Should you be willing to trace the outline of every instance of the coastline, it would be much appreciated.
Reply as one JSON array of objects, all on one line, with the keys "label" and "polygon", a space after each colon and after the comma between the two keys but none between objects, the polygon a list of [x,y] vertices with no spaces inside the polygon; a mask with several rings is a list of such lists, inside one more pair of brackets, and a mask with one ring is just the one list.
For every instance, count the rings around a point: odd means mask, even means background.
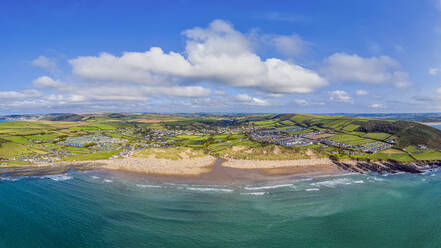
[{"label": "coastline", "polygon": [[418,122],[418,123],[431,126],[432,125],[441,125],[441,122]]},{"label": "coastline", "polygon": [[63,162],[33,165],[0,167],[0,177],[42,176],[46,175],[65,174],[70,170],[83,171],[99,170],[110,172],[122,172],[143,177],[151,180],[177,182],[194,182],[228,184],[240,184],[287,180],[295,178],[306,178],[341,175],[351,173],[360,174],[375,172],[380,174],[404,172],[411,173],[420,173],[424,170],[441,166],[441,161],[425,161],[403,164],[391,161],[363,161],[351,160],[335,161],[328,158],[289,160],[242,160],[217,158],[209,156],[194,158],[189,158],[177,160],[151,158],[130,157],[118,159],[72,162]]}]

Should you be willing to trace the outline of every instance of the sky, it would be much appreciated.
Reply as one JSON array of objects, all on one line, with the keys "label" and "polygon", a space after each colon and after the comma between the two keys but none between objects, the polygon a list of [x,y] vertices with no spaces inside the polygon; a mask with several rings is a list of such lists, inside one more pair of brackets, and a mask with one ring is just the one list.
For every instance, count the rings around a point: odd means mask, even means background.
[{"label": "sky", "polygon": [[137,1],[89,0],[69,1],[1,0],[0,8],[0,114],[92,112],[239,113],[368,113],[441,112],[441,0],[407,1],[403,0],[365,1],[357,0],[315,1],[247,1]]}]

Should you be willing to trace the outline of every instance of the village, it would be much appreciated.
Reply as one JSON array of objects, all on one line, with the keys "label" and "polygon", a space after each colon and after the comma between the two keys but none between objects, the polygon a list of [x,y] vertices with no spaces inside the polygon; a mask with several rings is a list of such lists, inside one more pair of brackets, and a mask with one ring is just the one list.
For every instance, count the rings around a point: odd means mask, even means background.
[{"label": "village", "polygon": [[[186,145],[181,142],[183,137],[187,136],[198,137],[213,137],[217,135],[223,135],[244,134],[246,139],[249,139],[259,143],[264,143],[275,144],[287,147],[304,147],[312,145],[318,145],[323,148],[330,147],[338,148],[342,153],[349,154],[375,153],[389,148],[393,146],[393,140],[389,143],[379,141],[357,145],[334,141],[330,138],[336,134],[329,130],[306,130],[302,127],[295,127],[276,129],[260,128],[248,125],[247,126],[219,127],[192,129],[176,128],[172,130],[166,129],[154,129],[121,128],[109,131],[98,130],[88,134],[78,136],[64,137],[44,142],[31,140],[41,149],[42,153],[32,152],[24,153],[11,159],[13,161],[19,161],[33,163],[48,163],[60,161],[66,158],[73,156],[85,154],[104,153],[113,153],[112,158],[131,156],[134,152],[148,148],[165,148]],[[231,142],[229,141],[223,141],[216,138],[216,142]],[[338,152],[332,151],[331,154]]]},{"label": "village", "polygon": [[328,131],[305,132],[301,133],[293,134],[289,132],[302,130],[302,128],[297,128],[293,129],[269,130],[254,131],[249,134],[251,138],[259,142],[265,142],[290,147],[300,147],[316,144],[321,144],[326,146],[332,146],[338,148],[343,149],[344,153],[354,155],[354,154],[369,153],[374,153],[391,148],[393,145],[393,140],[386,142],[380,142],[378,141],[357,145],[334,141],[335,140],[328,139],[336,134]]}]

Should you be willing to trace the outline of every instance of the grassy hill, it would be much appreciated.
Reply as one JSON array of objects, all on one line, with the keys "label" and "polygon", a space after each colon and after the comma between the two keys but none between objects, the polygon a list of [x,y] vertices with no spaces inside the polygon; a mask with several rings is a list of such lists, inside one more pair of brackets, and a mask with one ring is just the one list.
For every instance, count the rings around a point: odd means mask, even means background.
[{"label": "grassy hill", "polygon": [[437,149],[441,148],[441,130],[422,124],[413,122],[403,121],[393,121],[373,120],[368,121],[360,123],[360,127],[356,130],[367,133],[376,132],[388,133],[397,137],[397,146],[404,148],[411,145],[416,145],[421,144],[425,145],[430,148]]},{"label": "grassy hill", "polygon": [[[215,156],[224,156],[266,159],[304,157],[309,157],[307,150],[315,150],[315,156],[335,156],[339,158],[378,159],[390,159],[403,162],[418,160],[441,160],[441,131],[435,128],[414,122],[402,121],[382,120],[363,117],[300,114],[273,114],[239,115],[229,114],[217,115],[174,114],[110,113],[62,114],[14,116],[17,120],[29,119],[34,121],[6,122],[0,123],[0,157],[8,159],[17,158],[30,158],[55,154],[65,160],[88,159],[98,157],[109,157],[115,155],[112,150],[104,150],[97,146],[89,148],[70,146],[62,142],[70,137],[77,137],[93,134],[122,139],[126,141],[114,150],[123,150],[130,146],[151,145],[167,145],[200,149]],[[333,145],[316,144],[302,147],[293,147],[277,148],[272,144],[257,141],[250,138],[249,133],[256,130],[278,130],[290,134],[319,133],[327,135],[327,140],[350,146],[364,146],[377,143],[389,146],[372,153],[360,154],[360,150]],[[165,132],[180,130],[179,135],[170,135]],[[153,134],[163,130],[164,135]],[[145,138],[152,135],[157,136],[153,139]],[[422,149],[420,145],[428,147]],[[224,134],[222,130],[227,130]]]}]

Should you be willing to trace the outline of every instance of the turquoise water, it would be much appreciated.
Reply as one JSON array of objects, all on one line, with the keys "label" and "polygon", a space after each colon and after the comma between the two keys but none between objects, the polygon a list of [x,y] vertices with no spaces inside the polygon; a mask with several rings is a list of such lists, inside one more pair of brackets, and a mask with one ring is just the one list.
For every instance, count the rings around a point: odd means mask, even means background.
[{"label": "turquoise water", "polygon": [[112,174],[100,172],[71,172],[65,175],[4,180],[0,182],[0,247],[217,247],[441,247],[441,172],[431,171],[421,175],[404,174],[384,176],[376,175],[349,175],[317,179],[293,180],[281,183],[230,187],[219,185],[204,185],[153,183],[141,178],[128,178],[123,174]]},{"label": "turquoise water", "polygon": [[438,129],[441,129],[441,124],[432,124],[434,125],[430,125],[430,126],[434,127]]}]

